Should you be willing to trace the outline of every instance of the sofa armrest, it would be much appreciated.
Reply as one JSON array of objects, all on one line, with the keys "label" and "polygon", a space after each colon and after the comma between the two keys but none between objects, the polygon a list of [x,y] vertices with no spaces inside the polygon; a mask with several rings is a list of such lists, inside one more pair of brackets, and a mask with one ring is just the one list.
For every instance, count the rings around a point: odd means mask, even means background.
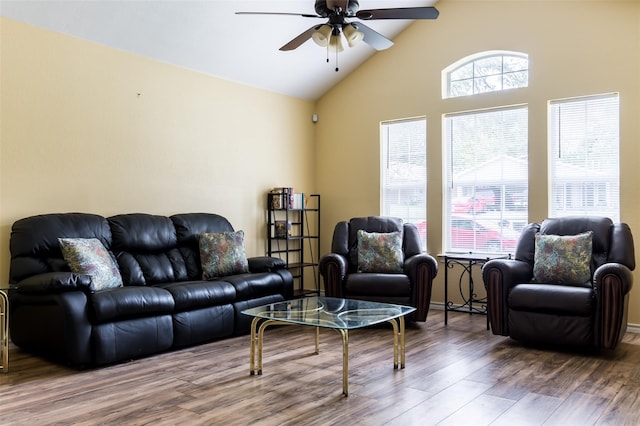
[{"label": "sofa armrest", "polygon": [[18,292],[22,294],[44,294],[59,293],[71,291],[82,291],[86,293],[90,293],[94,292],[91,276],[87,275],[79,274],[68,272],[51,272],[32,276],[23,280],[18,283]]},{"label": "sofa armrest", "polygon": [[319,264],[319,271],[324,281],[325,295],[329,297],[336,297],[340,298],[344,297],[343,286],[343,282],[346,275],[347,274],[348,264],[346,257],[336,253],[329,253],[321,258]]},{"label": "sofa armrest", "polygon": [[413,320],[422,322],[426,321],[427,314],[430,306],[433,282],[433,280],[437,274],[438,270],[438,263],[434,257],[426,253],[420,253],[405,259],[404,266],[404,272],[408,275],[412,288],[411,298],[416,310],[413,314]]},{"label": "sofa armrest", "polygon": [[263,272],[271,272],[285,268],[286,264],[282,259],[276,257],[264,256],[258,257],[251,257],[247,259],[249,267],[250,272],[254,273]]},{"label": "sofa armrest", "polygon": [[627,325],[628,295],[633,285],[633,276],[630,269],[624,265],[617,263],[606,263],[597,268],[593,277],[593,285],[596,301],[595,336],[595,344],[597,348],[614,349],[625,334]]},{"label": "sofa armrest", "polygon": [[513,286],[519,283],[525,283],[530,282],[533,276],[533,267],[529,263],[522,261],[510,259],[496,259],[488,261],[483,267],[482,272],[483,280],[487,294],[487,307],[491,328],[494,335],[509,336],[508,319],[508,296]]}]

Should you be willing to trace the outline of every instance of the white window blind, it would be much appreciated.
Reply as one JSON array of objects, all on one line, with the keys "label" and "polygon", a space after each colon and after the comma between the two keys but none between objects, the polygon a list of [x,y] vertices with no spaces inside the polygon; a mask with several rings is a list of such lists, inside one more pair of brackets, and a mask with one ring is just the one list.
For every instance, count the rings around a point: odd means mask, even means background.
[{"label": "white window blind", "polygon": [[426,141],[426,118],[409,119],[385,122],[381,123],[381,185],[382,197],[381,214],[385,216],[401,217],[405,222],[416,224],[421,235],[423,248],[426,251],[426,189],[427,179],[426,170],[427,164]]},{"label": "white window blind", "polygon": [[619,183],[619,99],[618,94],[607,94],[603,95],[553,101],[549,102],[549,123],[550,217],[574,215],[600,215],[609,217],[616,222],[620,220]]},{"label": "white window blind", "polygon": [[521,229],[527,223],[528,211],[528,110],[525,105],[444,115],[443,131],[445,164],[444,219],[444,249],[448,252],[468,252],[513,253]]}]

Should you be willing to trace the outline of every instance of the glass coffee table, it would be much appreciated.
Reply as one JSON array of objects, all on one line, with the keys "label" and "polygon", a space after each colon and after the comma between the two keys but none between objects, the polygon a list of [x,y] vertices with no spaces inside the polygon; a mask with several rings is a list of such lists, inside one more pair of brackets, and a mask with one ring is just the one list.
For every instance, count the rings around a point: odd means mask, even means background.
[{"label": "glass coffee table", "polygon": [[18,288],[17,285],[4,284],[0,284],[0,360],[0,373],[7,373],[9,361],[8,355],[9,349],[8,345],[9,337],[9,301],[8,294],[9,290],[14,290]]},{"label": "glass coffee table", "polygon": [[280,324],[294,324],[315,327],[316,336],[315,341],[315,354],[319,353],[319,328],[333,329],[341,333],[343,345],[343,395],[348,396],[348,331],[381,323],[388,322],[393,326],[394,340],[394,369],[405,368],[405,327],[404,316],[414,311],[414,307],[393,304],[346,299],[323,297],[305,297],[297,299],[274,303],[245,310],[241,313],[254,317],[251,326],[250,375],[261,375],[264,331],[269,325]]}]

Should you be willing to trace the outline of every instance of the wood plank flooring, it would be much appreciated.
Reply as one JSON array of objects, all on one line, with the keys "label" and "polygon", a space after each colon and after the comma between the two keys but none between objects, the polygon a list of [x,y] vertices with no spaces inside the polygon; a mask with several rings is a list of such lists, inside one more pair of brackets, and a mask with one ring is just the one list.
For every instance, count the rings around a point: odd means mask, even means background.
[{"label": "wood plank flooring", "polygon": [[249,376],[249,336],[230,339],[93,370],[77,371],[53,364],[10,347],[10,373],[0,375],[0,425],[304,425],[564,425],[640,425],[640,334],[628,333],[616,351],[597,354],[579,354],[525,347],[507,338],[495,336],[485,329],[485,316],[450,313],[448,326],[443,325],[443,311],[431,310],[427,323],[411,324],[407,330],[406,369],[394,371],[392,333],[390,326],[354,331],[349,334],[349,397],[342,397],[341,337],[330,329],[321,331],[320,355],[313,355],[314,334],[310,329],[293,326],[268,328],[265,335],[264,372],[262,376]]}]

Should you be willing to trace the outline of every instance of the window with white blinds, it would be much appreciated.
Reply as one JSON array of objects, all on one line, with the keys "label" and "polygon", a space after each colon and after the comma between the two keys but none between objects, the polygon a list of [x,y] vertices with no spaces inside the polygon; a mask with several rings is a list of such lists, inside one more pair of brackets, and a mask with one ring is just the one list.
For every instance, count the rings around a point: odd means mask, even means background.
[{"label": "window with white blinds", "polygon": [[427,181],[426,118],[420,118],[391,121],[381,123],[381,205],[381,214],[385,216],[401,217],[405,222],[413,223],[417,226],[421,236],[423,249],[426,250],[426,187]]},{"label": "window with white blinds", "polygon": [[619,97],[617,93],[553,101],[549,102],[549,125],[550,215],[552,217],[574,215],[600,215],[609,217],[616,222],[620,220],[619,180]]},{"label": "window with white blinds", "polygon": [[444,249],[448,252],[513,253],[521,230],[527,222],[528,210],[528,106],[515,106],[487,110],[448,114],[443,118],[443,136],[445,161],[444,168]]}]

